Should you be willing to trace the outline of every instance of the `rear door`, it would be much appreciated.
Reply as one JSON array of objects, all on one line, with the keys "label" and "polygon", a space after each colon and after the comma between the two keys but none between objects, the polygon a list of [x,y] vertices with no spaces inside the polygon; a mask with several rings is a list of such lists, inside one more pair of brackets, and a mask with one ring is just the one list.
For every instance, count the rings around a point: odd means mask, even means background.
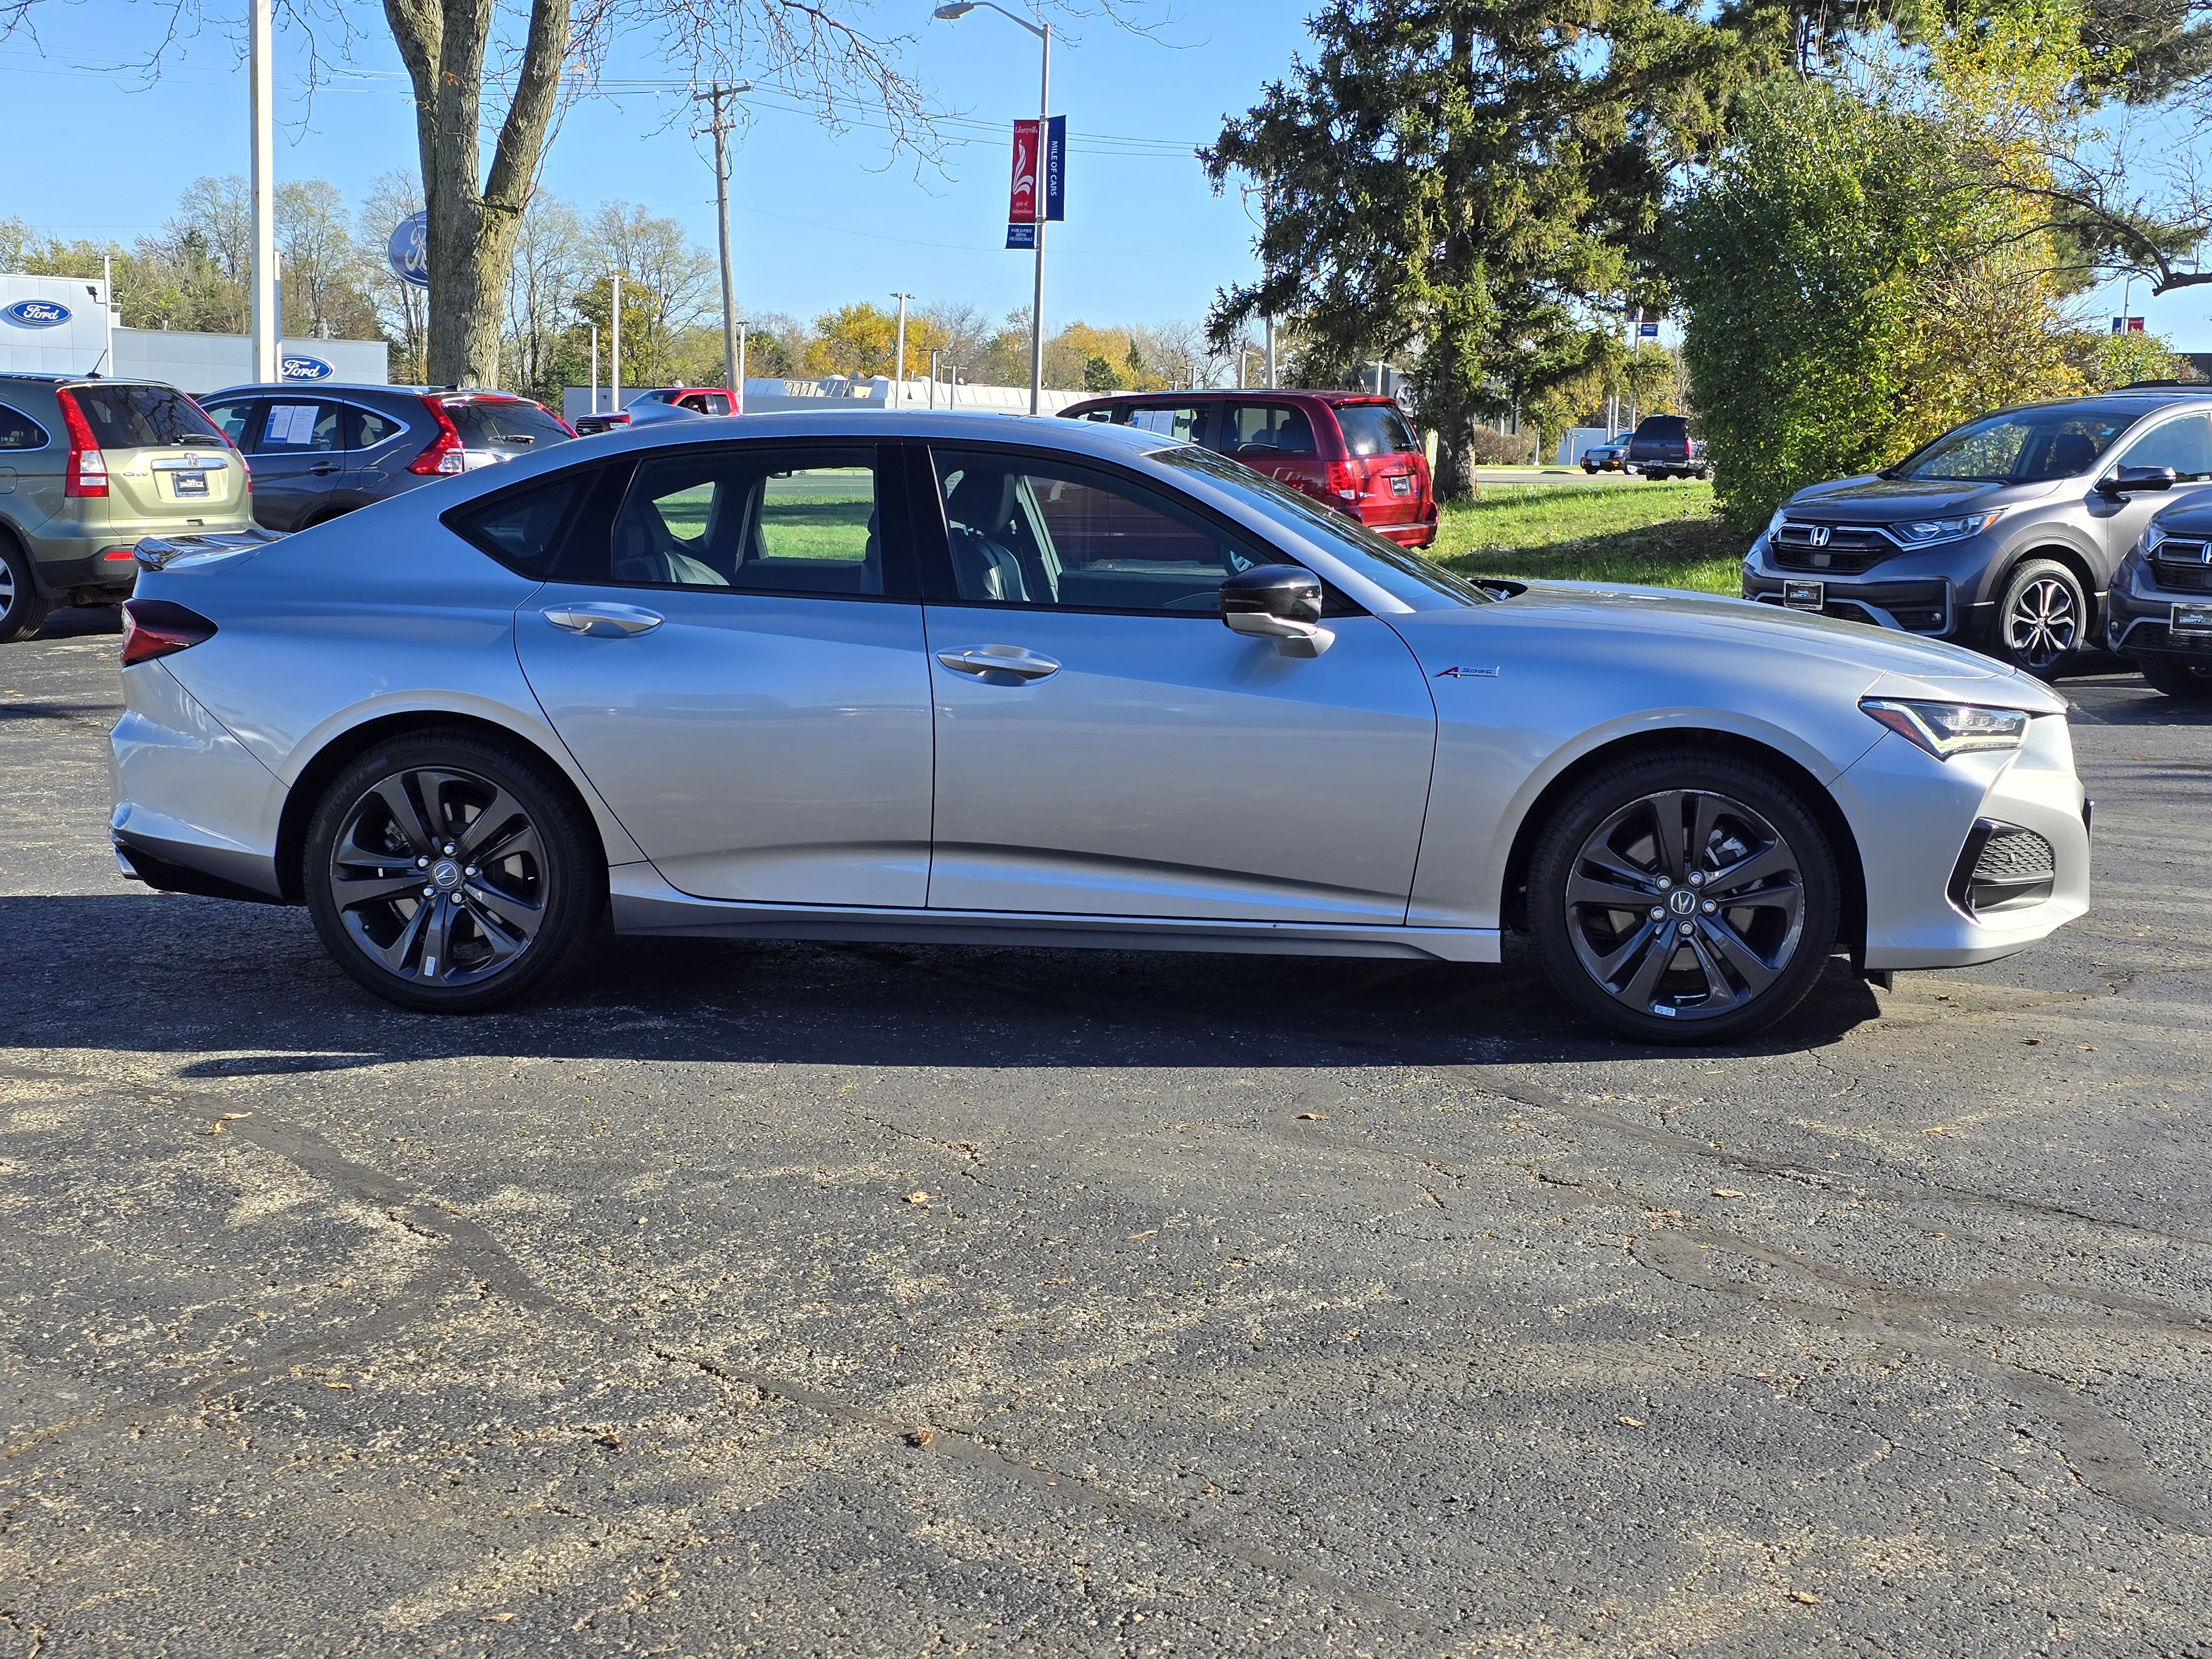
[{"label": "rear door", "polygon": [[517,614],[517,645],[524,671],[556,731],[663,878],[680,891],[706,898],[799,904],[920,908],[927,894],[931,815],[931,725],[921,609],[901,511],[897,454],[882,467],[873,444],[702,444],[611,470],[605,490],[621,496],[573,533],[556,574]]},{"label": "rear door", "polygon": [[349,464],[344,430],[344,405],[332,400],[273,393],[260,407],[248,451],[254,470],[253,515],[264,527],[282,532],[296,531],[331,510]]}]

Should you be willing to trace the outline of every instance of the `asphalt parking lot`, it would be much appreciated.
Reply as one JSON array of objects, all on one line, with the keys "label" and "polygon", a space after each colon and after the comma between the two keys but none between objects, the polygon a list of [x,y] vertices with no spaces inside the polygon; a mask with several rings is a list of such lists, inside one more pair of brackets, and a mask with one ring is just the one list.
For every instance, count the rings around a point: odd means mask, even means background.
[{"label": "asphalt parking lot", "polygon": [[324,958],[303,912],[154,895],[118,880],[104,839],[115,639],[81,617],[51,638],[0,649],[0,1650],[40,1656],[719,1654],[2212,1655],[2212,719],[2118,675],[2069,682],[2082,769],[2098,800],[2095,908],[2042,949],[1991,967],[1865,987],[1838,969],[1780,1032],[1741,1050],[1658,1054],[1615,1047],[1569,1021],[1525,957],[1486,969],[1263,958],[612,941],[544,1006],[472,1020],[412,1017],[368,999]]}]

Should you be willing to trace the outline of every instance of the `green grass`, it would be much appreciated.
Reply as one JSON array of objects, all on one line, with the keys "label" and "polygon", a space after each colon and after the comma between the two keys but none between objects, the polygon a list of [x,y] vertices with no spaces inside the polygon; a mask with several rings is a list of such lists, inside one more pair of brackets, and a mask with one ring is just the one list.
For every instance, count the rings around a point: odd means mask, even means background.
[{"label": "green grass", "polygon": [[1723,529],[1716,515],[1709,483],[1483,485],[1479,500],[1443,505],[1437,540],[1430,556],[1459,574],[1677,587],[1733,596],[1739,592],[1743,538]]}]

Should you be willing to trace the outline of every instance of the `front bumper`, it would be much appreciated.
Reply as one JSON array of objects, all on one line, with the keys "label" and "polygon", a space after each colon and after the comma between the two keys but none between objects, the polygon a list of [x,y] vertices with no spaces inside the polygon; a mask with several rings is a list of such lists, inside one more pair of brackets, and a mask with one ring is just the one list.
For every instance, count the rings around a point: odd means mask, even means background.
[{"label": "front bumper", "polygon": [[[1940,762],[1894,733],[1887,733],[1838,780],[1837,793],[1856,830],[1866,885],[1867,927],[1863,967],[1875,971],[1957,967],[1997,960],[2039,942],[2087,910],[2090,853],[2087,796],[2074,769],[2070,737],[2063,716],[2046,715],[2031,720],[2027,740],[2015,752],[1963,755]],[[2026,830],[2050,846],[2051,871],[2048,890],[2035,883],[2012,903],[1974,910],[1968,843],[1978,851],[1992,828],[2001,833]]]},{"label": "front bumper", "polygon": [[[1745,599],[1933,638],[1962,641],[1980,637],[1995,605],[1977,599],[1987,557],[1971,550],[1963,561],[1954,556],[1960,549],[1974,550],[1974,541],[1950,544],[1924,554],[1903,553],[1881,560],[1863,571],[1785,568],[1773,559],[1764,534],[1754,542],[1741,567],[1741,594]],[[1807,587],[1818,587],[1818,604],[1808,602],[1802,594]]]},{"label": "front bumper", "polygon": [[2203,592],[2185,592],[2162,587],[2140,563],[2131,559],[2117,574],[2106,598],[2103,639],[2108,650],[2131,654],[2150,653],[2173,656],[2203,666],[2212,666],[2212,634],[2193,631],[2175,632],[2170,624],[2177,605],[2194,607],[2212,603],[2212,586]]}]

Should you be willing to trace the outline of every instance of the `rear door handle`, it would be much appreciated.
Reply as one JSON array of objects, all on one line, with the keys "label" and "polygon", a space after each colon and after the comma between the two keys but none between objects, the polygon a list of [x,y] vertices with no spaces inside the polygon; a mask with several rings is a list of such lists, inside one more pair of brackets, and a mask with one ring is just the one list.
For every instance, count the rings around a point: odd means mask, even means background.
[{"label": "rear door handle", "polygon": [[632,605],[600,602],[586,602],[544,610],[542,614],[552,626],[579,635],[603,638],[628,637],[645,633],[660,625],[665,618],[657,613]]},{"label": "rear door handle", "polygon": [[983,678],[994,673],[1007,673],[1024,681],[1041,679],[1059,671],[1061,665],[1058,661],[1016,646],[991,644],[938,653],[938,660],[949,669]]}]

